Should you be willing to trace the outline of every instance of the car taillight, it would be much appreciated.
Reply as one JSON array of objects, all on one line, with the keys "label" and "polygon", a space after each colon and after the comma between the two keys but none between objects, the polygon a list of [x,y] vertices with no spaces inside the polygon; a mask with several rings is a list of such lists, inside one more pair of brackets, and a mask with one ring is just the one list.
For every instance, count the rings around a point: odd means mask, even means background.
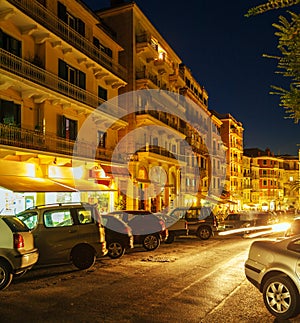
[{"label": "car taillight", "polygon": [[163,231],[164,230],[166,229],[165,222],[161,220],[159,220],[159,222]]},{"label": "car taillight", "polygon": [[14,234],[13,238],[14,242],[14,248],[16,249],[23,248],[24,246],[24,239],[22,235],[20,234]]}]

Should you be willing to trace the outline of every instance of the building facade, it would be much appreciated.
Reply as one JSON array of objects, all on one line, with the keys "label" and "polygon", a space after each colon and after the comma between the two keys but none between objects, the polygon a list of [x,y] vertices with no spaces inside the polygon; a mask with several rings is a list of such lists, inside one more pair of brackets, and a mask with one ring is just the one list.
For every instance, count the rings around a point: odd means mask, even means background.
[{"label": "building facade", "polygon": [[[105,188],[106,192],[112,192],[108,179],[105,173],[101,172],[100,178],[107,179],[106,186],[95,185],[90,179],[91,170],[100,169],[103,162],[109,161],[114,142],[118,137],[118,130],[126,126],[126,122],[115,118],[115,111],[97,113],[97,107],[110,98],[116,96],[119,88],[126,85],[126,70],[119,62],[118,57],[123,48],[116,42],[114,34],[80,1],[7,0],[0,3],[1,16],[0,25],[1,50],[0,97],[0,147],[1,157],[0,161],[2,194],[2,201],[8,210],[24,208],[34,203],[41,204],[48,202],[69,201],[80,199],[88,200],[91,193]],[[94,129],[94,136],[85,143],[85,150],[81,157],[85,162],[80,170],[73,167],[74,147],[79,130],[90,114],[95,114],[98,123],[107,120],[116,123],[116,127],[109,130],[109,134],[103,134]],[[81,184],[78,190],[74,182],[74,171],[80,174]],[[21,194],[12,196],[8,191]],[[89,195],[82,193],[90,191]]]}]

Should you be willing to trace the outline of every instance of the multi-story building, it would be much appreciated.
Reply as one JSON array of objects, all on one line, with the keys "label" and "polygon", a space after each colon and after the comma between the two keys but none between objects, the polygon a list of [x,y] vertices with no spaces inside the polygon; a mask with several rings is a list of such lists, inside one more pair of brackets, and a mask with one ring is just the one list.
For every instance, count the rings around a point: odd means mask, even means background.
[{"label": "multi-story building", "polygon": [[221,114],[217,112],[212,110],[212,113],[218,117],[222,121],[222,125],[220,129],[221,135],[222,140],[226,148],[226,163],[227,167],[226,172],[226,179],[224,187],[224,195],[228,198],[230,205],[230,210],[241,210],[243,207],[243,138],[243,131],[244,131],[242,123],[236,120],[232,115],[228,114]]},{"label": "multi-story building", "polygon": [[283,175],[284,180],[283,181],[283,196],[278,202],[278,209],[293,210],[300,210],[299,195],[299,161],[298,156],[281,155],[283,156],[278,156],[282,161],[284,170]]},{"label": "multi-story building", "polygon": [[[126,85],[126,70],[119,62],[119,53],[124,50],[115,40],[116,36],[82,1],[63,0],[59,1],[27,0],[3,0],[0,4],[1,17],[0,22],[1,38],[0,61],[0,171],[1,201],[10,213],[37,203],[70,201],[76,199],[88,200],[96,192],[106,190],[108,195],[113,191],[111,179],[100,166],[110,160],[115,142],[118,137],[118,131],[127,126],[127,122],[116,117],[118,108],[99,112],[96,108],[107,100],[118,95],[118,89]],[[85,151],[81,151],[80,159],[84,161],[83,165],[75,169],[73,163],[74,147],[79,130],[90,115],[94,117],[94,128],[89,130],[95,134],[84,143]],[[104,122],[114,123],[115,127],[110,127],[107,132],[103,133],[97,129],[97,125]],[[74,174],[82,179],[74,183]],[[89,177],[97,174],[99,183],[95,184],[95,177]],[[109,195],[104,198],[107,207]],[[12,191],[19,194],[12,195]]]},{"label": "multi-story building", "polygon": [[[119,94],[135,91],[134,111],[126,119],[129,125],[123,134],[124,138],[135,129],[145,126],[153,126],[150,132],[131,140],[131,150],[126,146],[127,153],[133,153],[132,161],[129,166],[137,193],[127,200],[127,206],[134,208],[144,208],[154,210],[160,210],[164,207],[171,207],[177,204],[188,205],[199,203],[201,199],[206,197],[210,187],[221,187],[221,170],[222,166],[218,162],[219,155],[209,162],[219,166],[220,172],[213,179],[208,176],[209,167],[208,154],[211,150],[210,145],[215,145],[215,152],[222,149],[220,143],[213,139],[211,133],[211,114],[208,110],[208,95],[206,91],[195,79],[190,71],[140,9],[135,2],[111,1],[111,7],[96,12],[104,23],[117,32],[117,40],[125,50],[120,55],[120,60],[128,69],[128,84],[119,90]],[[159,193],[151,194],[151,185],[153,185],[153,175],[160,183],[162,176],[165,183]],[[156,101],[151,95],[147,95],[147,91],[153,90],[159,92],[159,97]],[[219,128],[220,122],[215,118],[215,125]]]},{"label": "multi-story building", "polygon": [[243,154],[251,158],[251,199],[252,203],[262,210],[277,210],[283,208],[284,192],[285,171],[283,165],[283,159],[275,156],[268,148],[264,151],[256,148],[254,149],[245,149]]},{"label": "multi-story building", "polygon": [[245,210],[250,209],[254,209],[257,207],[252,203],[251,198],[251,158],[245,155],[243,155],[243,200],[242,208]]}]

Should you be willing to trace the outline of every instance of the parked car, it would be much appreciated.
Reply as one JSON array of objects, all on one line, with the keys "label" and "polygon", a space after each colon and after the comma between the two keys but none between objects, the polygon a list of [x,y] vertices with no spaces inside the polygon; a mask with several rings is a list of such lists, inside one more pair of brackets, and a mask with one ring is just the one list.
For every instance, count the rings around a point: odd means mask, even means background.
[{"label": "parked car", "polygon": [[219,223],[218,228],[219,231],[223,230],[227,230],[244,228],[256,226],[264,226],[274,224],[278,221],[276,215],[270,212],[245,212],[243,213],[232,213],[228,214],[226,218]]},{"label": "parked car", "polygon": [[10,284],[14,275],[19,275],[24,273],[28,270],[31,269],[38,259],[38,250],[34,245],[34,239],[32,234],[23,222],[14,216],[0,216],[0,286],[0,290],[7,288]]},{"label": "parked car", "polygon": [[290,226],[287,230],[285,234],[286,237],[292,236],[300,234],[300,218],[298,218],[294,219],[290,224]]},{"label": "parked car", "polygon": [[279,241],[257,241],[253,242],[249,250],[248,258],[245,263],[245,274],[247,278],[263,295],[263,299],[266,307],[271,314],[280,319],[288,319],[297,316],[300,311],[300,235],[289,238],[286,238]]},{"label": "parked car", "polygon": [[167,239],[168,235],[168,231],[166,228],[165,222],[154,214],[148,211],[140,210],[125,210],[121,211],[115,211],[108,214],[114,215],[121,219],[125,222],[131,227],[134,238],[134,244],[138,245],[142,245],[147,251],[151,251],[157,249],[162,241],[163,242]]},{"label": "parked car", "polygon": [[108,256],[114,259],[118,258],[124,255],[125,251],[128,249],[133,248],[133,236],[131,228],[123,221],[114,216],[110,215],[101,215],[102,223],[105,228],[105,236],[108,252]]},{"label": "parked car", "polygon": [[176,236],[189,235],[195,235],[202,240],[206,240],[210,238],[217,229],[218,224],[215,216],[209,207],[194,206],[192,207],[178,207],[170,211],[167,215],[172,219],[167,222],[172,224],[168,225],[169,236],[165,243],[172,243]]},{"label": "parked car", "polygon": [[68,203],[64,204],[60,203],[59,204],[43,205],[30,208],[16,215],[19,219],[23,221],[31,231],[34,237],[36,246],[39,251],[39,259],[36,265],[50,265],[68,263],[72,263],[79,269],[87,269],[93,265],[97,257],[105,256],[107,253],[104,228],[101,223],[101,218],[97,210],[96,206],[84,203]]}]

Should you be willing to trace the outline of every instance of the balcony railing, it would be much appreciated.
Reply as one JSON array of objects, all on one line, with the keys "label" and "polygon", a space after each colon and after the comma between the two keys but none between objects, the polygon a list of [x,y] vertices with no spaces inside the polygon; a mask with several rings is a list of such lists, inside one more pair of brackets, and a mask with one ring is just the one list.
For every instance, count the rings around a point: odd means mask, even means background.
[{"label": "balcony railing", "polygon": [[146,43],[150,45],[154,50],[158,52],[158,44],[155,43],[152,39],[150,34],[148,33],[141,33],[143,34],[136,35],[136,43],[140,44],[142,43]]},{"label": "balcony railing", "polygon": [[141,110],[136,112],[137,115],[143,115],[147,114],[164,123],[170,127],[185,135],[188,135],[188,131],[186,128],[182,127],[168,119],[166,113],[163,113],[159,111],[153,110]]},{"label": "balcony railing", "polygon": [[147,152],[152,153],[169,158],[179,160],[185,162],[186,156],[175,154],[177,153],[173,153],[162,147],[150,145],[139,149],[138,150],[137,152]]},{"label": "balcony railing", "polygon": [[[105,148],[96,147],[92,144],[88,142],[80,142],[80,146],[75,145],[75,141],[66,139],[59,137],[52,133],[43,134],[42,132],[30,130],[13,126],[2,124],[0,124],[0,144],[10,146],[53,153],[79,157],[92,159],[92,160],[96,159],[101,160],[110,161],[113,155],[113,151]],[[122,156],[114,156],[115,160],[113,161],[124,162]],[[75,150],[79,147],[79,151]]]},{"label": "balcony railing", "polygon": [[91,42],[83,36],[81,35],[61,20],[55,15],[50,11],[48,10],[36,0],[8,0],[11,4],[15,6],[46,28],[63,39],[77,49],[95,61],[123,79],[126,80],[127,76],[127,72],[125,68],[118,64],[114,63],[112,58],[104,53],[99,49]]},{"label": "balcony railing", "polygon": [[[14,74],[31,81],[36,84],[43,86],[67,96],[81,102],[94,108],[98,108],[105,101],[97,96],[70,83],[49,72],[46,71],[27,61],[4,50],[0,48],[0,68],[1,68]],[[119,115],[117,105],[114,110],[110,104],[108,114],[118,117]]]}]

